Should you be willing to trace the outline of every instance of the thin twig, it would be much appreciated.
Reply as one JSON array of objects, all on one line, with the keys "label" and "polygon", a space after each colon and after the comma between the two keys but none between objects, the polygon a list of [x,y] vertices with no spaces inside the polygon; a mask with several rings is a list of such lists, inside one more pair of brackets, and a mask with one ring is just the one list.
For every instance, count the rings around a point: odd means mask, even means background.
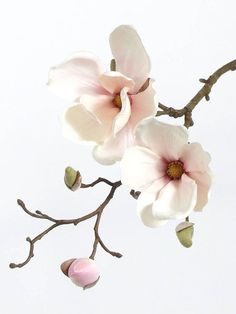
[{"label": "thin twig", "polygon": [[112,251],[108,249],[100,237],[98,233],[97,235],[98,239],[99,239],[99,243],[104,250],[111,255],[117,257],[117,258],[121,258],[122,256],[122,254],[121,253]]},{"label": "thin twig", "polygon": [[[81,217],[73,219],[56,219],[39,211],[33,212],[25,207],[26,206],[22,200],[17,200],[18,205],[29,215],[35,218],[48,220],[54,223],[42,232],[32,239],[29,237],[25,238],[30,244],[29,252],[27,258],[21,263],[15,264],[17,263],[10,263],[9,268],[20,268],[24,266],[30,262],[34,255],[34,247],[35,243],[43,238],[47,234],[54,229],[60,226],[72,224],[76,226],[81,222],[89,219],[95,216],[97,216],[96,222],[94,227],[95,233],[94,247],[92,255],[92,258],[94,258],[96,253],[98,243],[100,243],[102,248],[105,248],[105,245],[101,244],[101,240],[98,233],[99,225],[102,213],[104,209],[108,204],[113,197],[116,190],[121,184],[121,181],[113,182],[103,178],[99,178],[90,184],[84,184],[83,188],[92,187],[101,182],[105,182],[107,184],[111,187],[110,191],[106,198],[98,208],[90,213]],[[114,256],[122,255],[120,253],[116,253],[112,252],[107,249],[104,250]]]},{"label": "thin twig", "polygon": [[121,182],[119,180],[117,187],[116,185],[111,188],[110,192],[105,200],[99,207],[99,212],[98,212],[96,221],[94,227],[94,233],[95,237],[94,241],[93,248],[92,252],[90,256],[91,260],[92,258],[93,260],[96,254],[98,244],[100,244],[103,249],[107,252],[113,256],[119,257],[123,256],[119,253],[113,252],[108,249],[104,244],[101,239],[99,235],[99,226],[102,214],[104,209],[111,199],[113,198],[116,188],[121,185]]},{"label": "thin twig", "polygon": [[37,210],[36,209],[35,213],[26,208],[26,207],[23,201],[19,199],[18,198],[17,203],[24,211],[26,213],[31,216],[35,218],[42,219],[50,220],[50,221],[55,222],[57,221],[53,218],[48,216]]},{"label": "thin twig", "polygon": [[98,179],[93,182],[89,184],[83,184],[82,182],[81,187],[82,188],[86,188],[93,187],[99,183],[103,182],[104,183],[105,183],[110,186],[114,186],[114,183],[110,181],[107,179],[100,177]]},{"label": "thin twig", "polygon": [[229,71],[233,71],[236,70],[236,60],[234,60],[226,64],[214,72],[207,80],[203,79],[200,79],[200,82],[204,84],[204,85],[192,99],[181,109],[176,109],[172,107],[168,107],[160,103],[158,105],[161,110],[156,112],[156,116],[158,116],[167,115],[171,117],[178,118],[184,116],[185,119],[184,124],[186,128],[192,127],[194,123],[192,117],[192,112],[199,102],[204,98],[208,101],[210,100],[210,99],[209,95],[213,86],[218,80],[222,75]]}]

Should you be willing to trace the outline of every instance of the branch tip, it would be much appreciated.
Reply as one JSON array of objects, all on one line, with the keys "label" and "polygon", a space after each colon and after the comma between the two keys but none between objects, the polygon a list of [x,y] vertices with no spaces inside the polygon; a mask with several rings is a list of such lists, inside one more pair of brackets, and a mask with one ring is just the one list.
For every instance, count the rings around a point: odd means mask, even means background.
[{"label": "branch tip", "polygon": [[26,206],[25,205],[24,202],[20,199],[17,199],[17,204],[22,207]]}]

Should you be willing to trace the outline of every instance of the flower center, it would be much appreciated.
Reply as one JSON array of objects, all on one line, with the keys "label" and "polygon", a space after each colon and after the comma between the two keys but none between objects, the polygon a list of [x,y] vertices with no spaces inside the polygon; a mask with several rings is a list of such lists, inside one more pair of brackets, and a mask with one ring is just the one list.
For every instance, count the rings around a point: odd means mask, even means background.
[{"label": "flower center", "polygon": [[118,94],[114,97],[113,102],[113,104],[120,109],[121,109],[122,105],[122,103],[121,99],[120,94]]},{"label": "flower center", "polygon": [[166,173],[172,180],[176,180],[181,178],[182,174],[186,171],[184,169],[184,164],[180,161],[173,161],[169,163],[167,167]]}]

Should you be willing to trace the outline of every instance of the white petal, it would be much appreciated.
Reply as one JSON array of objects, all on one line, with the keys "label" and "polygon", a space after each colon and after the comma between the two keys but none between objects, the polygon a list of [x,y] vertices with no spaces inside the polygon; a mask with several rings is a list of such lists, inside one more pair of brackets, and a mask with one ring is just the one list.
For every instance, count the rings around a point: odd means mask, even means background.
[{"label": "white petal", "polygon": [[128,122],[130,118],[131,112],[131,107],[129,97],[127,94],[127,88],[123,88],[120,93],[121,103],[122,101],[122,106],[120,112],[119,112],[114,120],[113,129],[113,134],[116,135]]},{"label": "white petal", "polygon": [[172,125],[160,122],[155,118],[148,118],[138,124],[135,132],[136,144],[142,146],[144,146],[150,149],[158,155],[162,157],[168,161],[178,160],[181,156],[183,147],[188,141],[188,134],[186,128],[179,126]]},{"label": "white petal", "polygon": [[193,210],[196,204],[197,198],[197,185],[194,180],[188,177],[187,175],[183,174],[180,180],[173,180],[168,183],[160,192],[157,199],[153,205],[153,215],[158,219],[183,219],[189,215]]},{"label": "white petal", "polygon": [[152,208],[154,203],[158,197],[160,190],[165,187],[166,183],[167,185],[169,181],[169,179],[165,177],[154,182],[151,186],[141,193],[137,201],[137,211],[142,221],[146,226],[151,227],[153,228],[158,227],[166,223],[169,220],[161,219],[157,219],[153,214]]},{"label": "white petal", "polygon": [[58,95],[66,99],[74,101],[77,98],[83,94],[105,94],[107,93],[101,86],[98,79],[102,72],[99,64],[96,58],[92,54],[85,52],[78,52],[62,63],[50,69],[49,76],[48,86]]},{"label": "white petal", "polygon": [[122,88],[126,87],[128,88],[128,90],[132,89],[134,85],[134,81],[131,79],[118,72],[114,71],[110,71],[103,74],[99,77],[99,80],[101,84],[109,93],[114,94],[119,94]]},{"label": "white petal", "polygon": [[116,117],[119,112],[119,108],[115,107],[112,102],[113,101],[113,97],[109,95],[98,95],[94,96],[88,95],[84,95],[80,97],[79,102],[93,115],[99,120],[101,124],[109,124],[110,126],[110,134],[111,132],[114,118]]},{"label": "white petal", "polygon": [[192,173],[188,175],[196,182],[197,186],[197,201],[194,211],[201,211],[208,201],[210,188],[212,183],[212,175],[208,172],[203,173],[199,172],[192,172]]},{"label": "white petal", "polygon": [[181,159],[183,161],[185,169],[187,172],[191,172],[195,171],[204,172],[209,170],[209,169],[208,165],[211,160],[209,153],[205,152],[202,147],[199,143],[190,143],[192,144],[185,145],[183,151]]},{"label": "white petal", "polygon": [[113,56],[116,61],[116,70],[127,76],[131,78],[135,81],[135,86],[134,91],[135,93],[140,89],[147,79],[149,75],[150,71],[150,60],[148,55],[145,49],[139,36],[134,28],[128,25],[121,25],[112,32],[110,36],[110,44]]},{"label": "white petal", "polygon": [[158,179],[164,176],[166,167],[165,163],[161,160],[159,156],[155,155],[153,152],[146,148],[138,146],[134,146],[127,149],[124,155],[120,164],[121,168],[121,179],[122,183],[132,189],[137,190],[142,190],[146,188]]},{"label": "white petal", "polygon": [[133,130],[127,124],[122,130],[115,135],[112,135],[106,140],[101,144],[96,146],[93,152],[93,157],[94,155],[95,160],[102,164],[106,165],[110,165],[113,164],[121,159],[127,147],[133,145],[134,139],[132,131]]},{"label": "white petal", "polygon": [[153,80],[150,80],[149,85],[144,91],[139,93],[135,95],[131,95],[131,102],[132,104],[131,109],[132,109],[130,121],[131,124],[134,128],[137,124],[137,123],[144,119],[148,117],[154,116],[156,115],[157,107],[155,100],[156,91],[154,90],[153,85]]},{"label": "white petal", "polygon": [[75,142],[86,141],[90,141],[99,142],[103,141],[109,131],[109,125],[101,124],[99,120],[81,104],[78,104],[68,108],[64,113],[62,117],[62,121],[63,133],[65,137]]}]

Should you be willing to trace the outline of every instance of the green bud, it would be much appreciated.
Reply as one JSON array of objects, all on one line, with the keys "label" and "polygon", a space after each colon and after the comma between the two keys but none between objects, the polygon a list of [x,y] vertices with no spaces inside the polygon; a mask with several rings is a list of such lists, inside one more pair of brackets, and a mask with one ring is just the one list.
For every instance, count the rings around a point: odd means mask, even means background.
[{"label": "green bud", "polygon": [[115,59],[112,59],[110,63],[110,70],[112,71],[116,71],[116,63]]},{"label": "green bud", "polygon": [[186,221],[181,223],[176,227],[176,233],[177,237],[180,242],[184,247],[188,248],[192,246],[192,241],[194,230],[193,225],[194,227],[194,224],[190,222]]},{"label": "green bud", "polygon": [[80,172],[75,170],[71,167],[67,167],[65,170],[65,174],[64,179],[65,184],[70,190],[74,191],[78,189],[81,185],[82,181],[82,178]]}]

